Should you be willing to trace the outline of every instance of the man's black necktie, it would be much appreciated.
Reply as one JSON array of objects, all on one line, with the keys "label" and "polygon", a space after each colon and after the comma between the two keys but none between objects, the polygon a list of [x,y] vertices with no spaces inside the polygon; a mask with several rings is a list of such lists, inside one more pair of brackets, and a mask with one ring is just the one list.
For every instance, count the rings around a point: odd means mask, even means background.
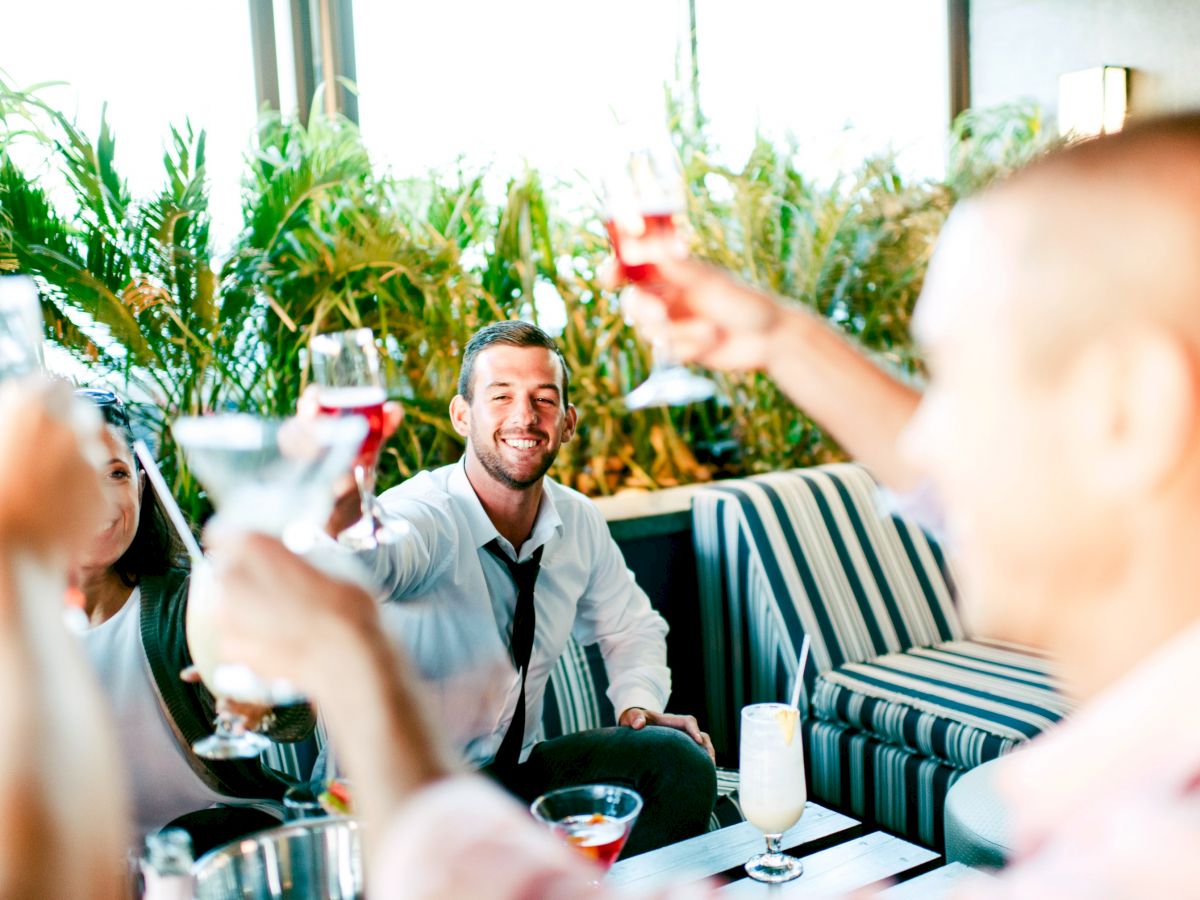
[{"label": "man's black necktie", "polygon": [[518,764],[525,731],[526,705],[525,689],[535,632],[535,619],[534,590],[540,569],[540,561],[544,547],[538,546],[530,559],[522,563],[512,560],[502,549],[497,538],[485,545],[485,549],[504,564],[512,578],[517,590],[517,596],[510,640],[510,652],[513,664],[521,672],[521,688],[513,718],[492,764],[499,769],[510,769]]}]

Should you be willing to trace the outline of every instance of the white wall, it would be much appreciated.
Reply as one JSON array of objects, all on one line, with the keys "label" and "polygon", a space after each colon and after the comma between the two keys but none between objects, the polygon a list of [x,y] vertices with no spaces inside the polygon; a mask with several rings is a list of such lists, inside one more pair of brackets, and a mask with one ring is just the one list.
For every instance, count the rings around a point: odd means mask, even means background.
[{"label": "white wall", "polygon": [[1056,106],[1059,74],[1100,65],[1128,66],[1134,70],[1130,87],[1130,114],[1134,116],[1190,108],[1200,108],[1200,3],[1195,0],[970,0],[970,41],[972,106],[983,107],[1027,97],[1034,97],[1053,117]]}]

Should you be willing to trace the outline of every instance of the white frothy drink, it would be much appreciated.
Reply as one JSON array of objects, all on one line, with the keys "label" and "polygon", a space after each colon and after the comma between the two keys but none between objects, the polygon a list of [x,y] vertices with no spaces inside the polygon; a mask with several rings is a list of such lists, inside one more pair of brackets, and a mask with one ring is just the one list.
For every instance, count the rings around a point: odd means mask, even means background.
[{"label": "white frothy drink", "polygon": [[215,588],[210,567],[206,561],[193,565],[189,581],[189,594],[185,622],[188,647],[193,663],[206,687],[215,694],[215,673],[222,661],[220,650],[220,637],[215,618]]},{"label": "white frothy drink", "polygon": [[739,770],[739,801],[746,819],[767,835],[781,834],[800,820],[806,804],[806,788],[802,740],[797,710],[789,705],[777,703],[764,703],[745,707],[742,713]]},{"label": "white frothy drink", "polygon": [[216,614],[216,588],[211,568],[207,561],[193,564],[189,582],[189,595],[185,623],[189,653],[203,683],[215,697],[225,697],[247,703],[270,705],[285,698],[273,696],[272,686],[263,682],[248,667],[228,661],[221,651],[221,634]]}]

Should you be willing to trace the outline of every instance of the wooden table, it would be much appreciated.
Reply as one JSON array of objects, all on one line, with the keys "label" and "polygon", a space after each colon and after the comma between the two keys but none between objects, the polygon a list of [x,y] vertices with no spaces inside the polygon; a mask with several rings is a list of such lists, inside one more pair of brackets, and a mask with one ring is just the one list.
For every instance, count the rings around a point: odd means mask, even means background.
[{"label": "wooden table", "polygon": [[720,893],[731,898],[830,896],[885,882],[913,879],[912,888],[902,883],[890,890],[908,892],[884,895],[903,898],[940,896],[972,870],[960,865],[937,867],[941,857],[932,851],[882,832],[865,833],[859,821],[810,802],[800,822],[782,836],[782,847],[804,861],[804,874],[790,882],[772,886],[750,880],[742,867],[751,856],[765,849],[763,835],[753,826],[745,822],[684,841],[616,863],[608,876],[608,882],[628,890],[637,891],[713,877],[726,883]]}]

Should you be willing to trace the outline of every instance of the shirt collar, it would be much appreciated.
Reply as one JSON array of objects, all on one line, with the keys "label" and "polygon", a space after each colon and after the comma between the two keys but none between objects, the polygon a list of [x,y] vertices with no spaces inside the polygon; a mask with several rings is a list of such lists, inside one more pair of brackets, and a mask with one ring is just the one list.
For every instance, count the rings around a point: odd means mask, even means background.
[{"label": "shirt collar", "polygon": [[[498,539],[501,546],[515,557],[518,548],[513,548],[507,539],[500,534],[484,509],[466,474],[464,457],[454,466],[447,483],[447,490],[458,502],[466,517],[476,549],[482,548],[494,539]],[[536,548],[545,544],[556,534],[560,536],[564,530],[562,520],[556,508],[553,498],[552,479],[544,478],[542,496],[530,537],[519,549],[524,552],[520,562],[528,558]]]}]

